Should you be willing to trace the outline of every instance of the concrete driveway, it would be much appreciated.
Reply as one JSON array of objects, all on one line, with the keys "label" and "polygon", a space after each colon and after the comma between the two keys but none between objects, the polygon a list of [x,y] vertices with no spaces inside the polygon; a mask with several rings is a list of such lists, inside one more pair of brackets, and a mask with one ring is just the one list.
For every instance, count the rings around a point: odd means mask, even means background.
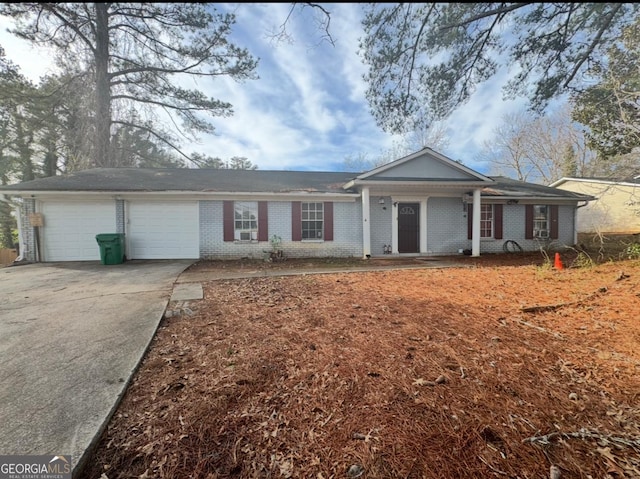
[{"label": "concrete driveway", "polygon": [[0,268],[0,454],[24,455],[41,454],[71,454],[74,470],[85,458],[84,453],[92,445],[110,417],[153,336],[170,298],[176,278],[193,261],[132,261],[117,265],[103,265],[95,262],[38,264]]}]

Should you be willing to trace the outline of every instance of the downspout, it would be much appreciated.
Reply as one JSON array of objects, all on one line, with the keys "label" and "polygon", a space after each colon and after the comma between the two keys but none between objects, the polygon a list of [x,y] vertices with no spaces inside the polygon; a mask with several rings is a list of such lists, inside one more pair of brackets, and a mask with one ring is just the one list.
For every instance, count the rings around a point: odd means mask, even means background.
[{"label": "downspout", "polygon": [[19,253],[18,257],[13,262],[19,262],[24,260],[23,254],[25,250],[25,246],[24,241],[22,230],[22,213],[20,205],[17,204],[7,199],[5,195],[0,195],[0,200],[8,204],[13,208],[16,213],[16,217],[18,232],[18,237]]}]

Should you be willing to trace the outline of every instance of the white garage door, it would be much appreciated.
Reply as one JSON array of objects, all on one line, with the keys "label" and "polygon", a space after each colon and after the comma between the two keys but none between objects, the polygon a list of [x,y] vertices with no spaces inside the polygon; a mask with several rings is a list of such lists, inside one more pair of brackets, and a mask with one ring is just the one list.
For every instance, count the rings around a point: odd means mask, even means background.
[{"label": "white garage door", "polygon": [[132,259],[197,259],[199,255],[199,214],[197,201],[190,202],[182,201],[160,202],[144,201],[132,201],[128,203],[127,230],[127,258]]},{"label": "white garage door", "polygon": [[96,235],[106,233],[116,233],[116,210],[115,201],[111,200],[103,201],[43,201],[40,206],[40,211],[43,215],[44,221],[42,229],[42,261],[69,261],[100,260],[100,248],[96,240]]}]

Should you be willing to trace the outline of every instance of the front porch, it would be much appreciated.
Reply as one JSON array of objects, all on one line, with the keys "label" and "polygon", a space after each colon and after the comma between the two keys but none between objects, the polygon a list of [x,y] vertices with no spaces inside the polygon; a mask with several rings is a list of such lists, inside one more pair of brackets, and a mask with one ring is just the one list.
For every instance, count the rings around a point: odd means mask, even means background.
[{"label": "front porch", "polygon": [[[367,186],[361,190],[362,198],[363,257],[407,256],[428,257],[466,253],[472,256],[480,256],[481,221],[480,207],[480,190],[435,190],[425,193],[410,195],[376,191],[373,195]],[[472,203],[464,202],[465,193],[471,193]],[[473,220],[470,224],[469,213]]]}]

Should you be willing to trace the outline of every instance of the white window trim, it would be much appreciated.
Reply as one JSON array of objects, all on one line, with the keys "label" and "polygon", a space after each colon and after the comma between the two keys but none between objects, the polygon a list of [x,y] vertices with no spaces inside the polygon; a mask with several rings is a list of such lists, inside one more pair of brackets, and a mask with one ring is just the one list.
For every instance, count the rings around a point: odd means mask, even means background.
[{"label": "white window trim", "polygon": [[[317,201],[311,201],[307,202],[301,202],[301,241],[311,243],[321,243],[325,241],[325,218],[324,203]],[[311,221],[315,222],[322,221],[321,238],[304,238],[304,225],[305,221]],[[322,220],[316,220],[318,219],[311,220],[307,219],[303,219],[304,213],[304,206],[311,204],[315,204],[313,205],[321,204],[321,210],[313,210],[314,213],[321,211],[322,213]]]},{"label": "white window trim", "polygon": [[[480,232],[480,237],[481,241],[487,241],[495,239],[495,209],[493,204],[481,204],[481,210],[480,221],[481,225]],[[489,207],[491,216],[491,227],[490,236],[482,236],[482,223],[487,221],[482,219],[482,208]]]},{"label": "white window trim", "polygon": [[[550,205],[537,204],[533,206],[533,223],[532,227],[533,231],[533,239],[548,239],[551,237],[550,224]],[[536,219],[536,207],[546,207],[546,220],[545,218],[546,229],[536,228],[536,224],[542,221]],[[543,234],[539,233],[543,232]]]},{"label": "white window trim", "polygon": [[[234,201],[234,242],[239,243],[253,243],[258,242],[258,202],[254,201]],[[252,212],[255,212],[255,218],[256,228],[244,229],[240,229],[236,228],[236,221],[240,221],[236,219],[236,209],[238,204],[242,205],[244,211],[244,208],[248,209]],[[249,233],[251,239],[243,239],[242,240],[240,236],[244,233]],[[239,220],[242,221],[247,221],[245,220]]]},{"label": "white window trim", "polygon": [[420,207],[419,216],[420,214],[419,225],[419,250],[421,254],[428,254],[429,252],[427,242],[427,237],[428,233],[427,226],[427,204],[430,196],[423,197],[405,196],[397,196],[391,195],[391,204],[393,208],[392,221],[392,254],[399,254],[398,249],[398,214],[397,205],[400,203],[419,203]]}]

